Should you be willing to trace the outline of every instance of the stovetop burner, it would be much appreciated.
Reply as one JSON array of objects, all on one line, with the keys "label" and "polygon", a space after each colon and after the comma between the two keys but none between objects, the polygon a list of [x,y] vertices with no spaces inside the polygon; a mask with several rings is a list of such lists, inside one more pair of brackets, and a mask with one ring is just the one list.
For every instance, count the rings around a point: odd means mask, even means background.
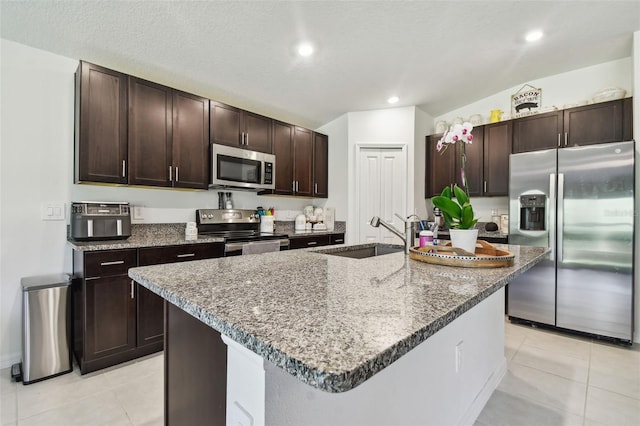
[{"label": "stovetop burner", "polygon": [[224,238],[225,242],[252,241],[276,239],[287,239],[288,235],[284,234],[266,233],[260,233],[260,219],[255,210],[249,210],[235,209],[231,210],[217,209],[200,209],[196,211],[196,221],[199,235],[213,236]]}]

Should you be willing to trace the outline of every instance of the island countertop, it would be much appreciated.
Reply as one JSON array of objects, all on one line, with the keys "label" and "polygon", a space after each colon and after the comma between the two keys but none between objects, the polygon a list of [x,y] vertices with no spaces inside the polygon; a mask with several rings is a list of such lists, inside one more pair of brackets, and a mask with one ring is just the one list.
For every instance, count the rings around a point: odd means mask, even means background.
[{"label": "island countertop", "polygon": [[327,392],[344,392],[360,384],[389,365],[542,259],[549,249],[543,248],[495,244],[515,254],[514,265],[506,268],[472,269],[433,265],[411,259],[402,252],[362,259],[354,259],[326,254],[321,252],[345,250],[349,247],[298,250],[133,268],[128,271],[130,277],[211,327],[288,372],[303,382]]}]

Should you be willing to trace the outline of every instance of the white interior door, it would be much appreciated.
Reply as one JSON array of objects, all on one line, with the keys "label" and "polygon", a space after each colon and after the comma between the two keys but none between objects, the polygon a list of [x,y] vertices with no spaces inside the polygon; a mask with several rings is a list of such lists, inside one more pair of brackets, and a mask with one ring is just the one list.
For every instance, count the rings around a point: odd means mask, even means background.
[{"label": "white interior door", "polygon": [[376,148],[360,147],[358,153],[358,175],[356,185],[359,227],[358,231],[360,243],[371,242],[378,242],[402,244],[401,240],[383,227],[375,228],[369,224],[372,217],[377,216],[403,232],[405,224],[393,214],[397,213],[405,217],[407,187],[406,164],[406,152],[403,147],[383,148]]}]

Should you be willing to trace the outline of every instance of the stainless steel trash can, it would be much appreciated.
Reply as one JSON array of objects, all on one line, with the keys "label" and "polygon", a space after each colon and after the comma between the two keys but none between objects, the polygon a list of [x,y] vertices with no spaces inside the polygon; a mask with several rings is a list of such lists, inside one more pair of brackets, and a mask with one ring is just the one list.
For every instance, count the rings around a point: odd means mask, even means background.
[{"label": "stainless steel trash can", "polygon": [[23,326],[22,347],[23,351],[22,380],[25,385],[69,372],[73,370],[70,347],[71,335],[71,277],[65,273],[41,276],[27,277],[21,279],[23,294]]}]

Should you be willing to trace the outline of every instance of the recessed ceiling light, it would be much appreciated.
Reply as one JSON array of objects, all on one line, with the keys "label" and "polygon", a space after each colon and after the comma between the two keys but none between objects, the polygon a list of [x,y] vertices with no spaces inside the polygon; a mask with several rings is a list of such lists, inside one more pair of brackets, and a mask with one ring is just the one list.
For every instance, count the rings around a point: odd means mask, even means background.
[{"label": "recessed ceiling light", "polygon": [[531,42],[537,41],[541,39],[543,35],[542,31],[538,30],[534,30],[526,34],[525,39],[526,41]]},{"label": "recessed ceiling light", "polygon": [[313,46],[309,43],[301,43],[298,47],[298,54],[304,57],[307,57],[312,55],[314,51],[314,50]]},{"label": "recessed ceiling light", "polygon": [[399,100],[400,99],[396,96],[391,96],[393,97],[388,98],[387,102],[390,104],[394,104],[398,102]]}]

